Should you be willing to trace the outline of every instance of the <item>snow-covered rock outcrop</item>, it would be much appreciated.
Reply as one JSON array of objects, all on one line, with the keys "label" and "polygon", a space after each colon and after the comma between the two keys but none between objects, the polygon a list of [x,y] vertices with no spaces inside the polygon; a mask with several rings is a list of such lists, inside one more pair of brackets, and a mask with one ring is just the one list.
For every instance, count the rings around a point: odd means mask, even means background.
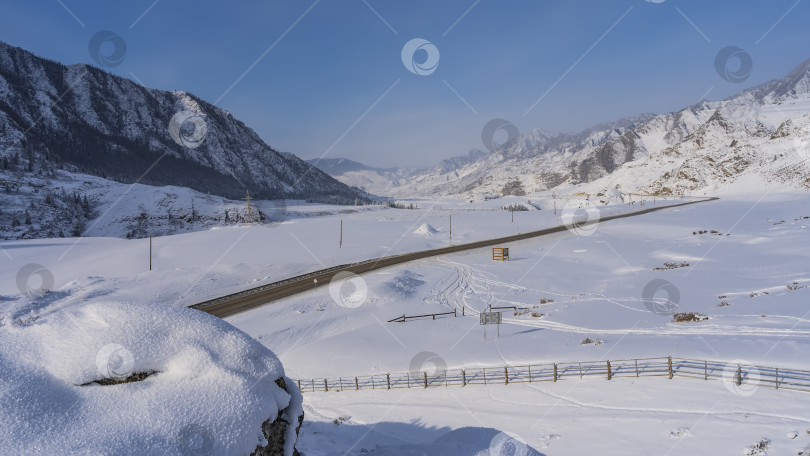
[{"label": "snow-covered rock outcrop", "polygon": [[302,413],[302,397],[293,382],[285,378],[281,362],[264,346],[224,321],[195,310],[161,305],[110,303],[76,303],[55,308],[43,305],[43,299],[21,300],[0,318],[0,448],[0,454],[104,454],[127,455],[160,454],[228,455],[292,455]]}]

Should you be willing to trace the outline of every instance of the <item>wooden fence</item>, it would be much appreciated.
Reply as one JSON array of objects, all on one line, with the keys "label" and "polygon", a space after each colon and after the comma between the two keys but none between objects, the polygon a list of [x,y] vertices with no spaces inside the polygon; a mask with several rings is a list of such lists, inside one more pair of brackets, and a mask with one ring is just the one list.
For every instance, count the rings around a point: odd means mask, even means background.
[{"label": "wooden fence", "polygon": [[[437,316],[452,315],[457,318],[456,308],[452,312],[436,313],[420,315],[408,316],[404,314],[403,315],[387,321],[390,323],[393,322],[405,322],[409,319],[416,319],[432,317],[435,321]],[[462,316],[464,316],[464,309],[462,309]]]},{"label": "wooden fence", "polygon": [[677,377],[727,381],[737,386],[758,386],[779,389],[810,392],[810,371],[750,365],[738,365],[717,361],[665,357],[639,359],[580,362],[551,363],[489,368],[449,369],[445,371],[381,374],[368,376],[304,379],[297,380],[300,391],[307,392],[351,391],[386,389],[439,387],[520,383],[549,382],[590,377],[604,378],[608,380],[619,377],[666,377],[670,380]]}]

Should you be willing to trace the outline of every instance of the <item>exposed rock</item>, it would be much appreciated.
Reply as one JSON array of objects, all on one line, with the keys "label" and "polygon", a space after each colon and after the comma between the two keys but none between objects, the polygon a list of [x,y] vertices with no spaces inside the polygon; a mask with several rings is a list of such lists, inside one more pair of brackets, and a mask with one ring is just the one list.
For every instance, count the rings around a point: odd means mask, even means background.
[{"label": "exposed rock", "polygon": [[[288,436],[289,436],[288,429],[291,424],[288,420],[291,413],[295,415],[294,410],[296,404],[293,403],[296,396],[287,387],[285,378],[281,377],[276,380],[276,384],[287,392],[292,396],[290,405],[285,409],[279,411],[277,416],[273,420],[269,419],[262,424],[262,431],[268,443],[265,447],[258,446],[251,456],[284,456],[285,443]],[[297,425],[295,429],[296,440],[302,424],[304,417],[302,410],[297,417]],[[300,456],[299,452],[295,448],[293,443],[293,456]]]}]

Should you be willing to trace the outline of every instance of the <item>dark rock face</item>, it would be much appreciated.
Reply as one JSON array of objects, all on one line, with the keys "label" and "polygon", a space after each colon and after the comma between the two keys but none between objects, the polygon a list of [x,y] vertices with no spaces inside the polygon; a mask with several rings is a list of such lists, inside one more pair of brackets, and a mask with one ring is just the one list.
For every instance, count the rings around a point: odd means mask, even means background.
[{"label": "dark rock face", "polygon": [[[279,411],[277,416],[273,419],[269,419],[262,424],[262,432],[269,443],[264,447],[258,446],[251,456],[284,456],[284,449],[286,437],[289,426],[294,424],[287,420],[294,406],[292,402],[287,409]],[[303,422],[304,417],[303,410],[297,418],[297,424],[295,430],[296,439]],[[289,393],[285,380],[283,377],[276,380],[276,384]],[[297,449],[293,448],[293,456],[300,456]]]}]

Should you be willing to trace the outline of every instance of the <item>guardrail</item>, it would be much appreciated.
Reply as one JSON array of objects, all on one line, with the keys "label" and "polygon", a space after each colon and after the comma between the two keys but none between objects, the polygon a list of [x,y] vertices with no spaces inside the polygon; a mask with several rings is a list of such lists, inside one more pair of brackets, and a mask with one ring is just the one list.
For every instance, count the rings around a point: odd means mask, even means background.
[{"label": "guardrail", "polygon": [[600,377],[609,380],[619,377],[638,377],[697,378],[707,380],[722,380],[739,387],[743,385],[798,391],[810,392],[810,371],[753,365],[731,364],[726,362],[667,357],[618,360],[549,363],[515,366],[467,368],[392,374],[392,373],[367,376],[301,379],[297,381],[300,391],[306,392],[351,391],[408,388],[422,388],[458,386],[545,382],[552,382],[589,377]]}]

